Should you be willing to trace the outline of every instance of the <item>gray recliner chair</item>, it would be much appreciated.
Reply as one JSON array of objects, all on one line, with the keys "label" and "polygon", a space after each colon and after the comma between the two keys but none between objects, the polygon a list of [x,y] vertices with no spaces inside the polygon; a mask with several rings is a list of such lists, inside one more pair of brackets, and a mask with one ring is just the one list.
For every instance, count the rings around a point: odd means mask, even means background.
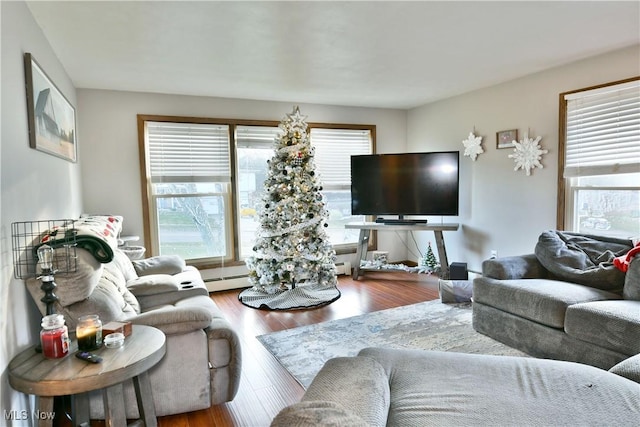
[{"label": "gray recliner chair", "polygon": [[[58,302],[54,304],[56,312],[63,314],[70,331],[74,331],[78,317],[96,313],[104,324],[111,321],[124,321],[156,327],[166,334],[166,355],[149,373],[156,413],[160,416],[204,409],[233,399],[238,390],[241,368],[241,348],[237,334],[210,297],[198,270],[185,264],[181,258],[173,256],[155,257],[133,262],[121,251],[114,246],[112,261],[102,264],[88,251],[80,248],[76,249],[77,267],[75,272],[56,275]],[[138,418],[138,413],[133,384],[124,384],[127,418]],[[96,391],[90,397],[91,419],[104,419],[102,395]],[[42,294],[39,279],[31,279],[26,282],[30,293],[44,316],[46,306],[40,301]]]}]

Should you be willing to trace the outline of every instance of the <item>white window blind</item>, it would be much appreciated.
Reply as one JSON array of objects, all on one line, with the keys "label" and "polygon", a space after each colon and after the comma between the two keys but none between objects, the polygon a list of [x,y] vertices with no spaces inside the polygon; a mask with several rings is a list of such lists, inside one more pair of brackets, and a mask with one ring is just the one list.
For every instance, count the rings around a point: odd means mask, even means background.
[{"label": "white window blind", "polygon": [[350,172],[351,165],[350,161],[351,155],[371,154],[372,150],[371,131],[369,130],[335,129],[319,128],[312,128],[310,132],[311,143],[315,150],[315,160],[316,168],[323,184],[326,188],[343,189],[350,188],[351,179]]},{"label": "white window blind", "polygon": [[565,95],[567,118],[565,161],[564,177],[569,177],[640,172],[640,80],[626,83]]},{"label": "white window blind", "polygon": [[229,146],[229,125],[162,122],[155,122],[147,121],[146,126],[147,145],[151,180],[155,183],[162,182],[196,182],[229,181],[231,176]]},{"label": "white window blind", "polygon": [[261,146],[272,149],[274,148],[275,137],[283,132],[279,127],[257,126],[244,126],[238,125],[236,127],[235,134],[236,146],[239,148],[258,148]]}]

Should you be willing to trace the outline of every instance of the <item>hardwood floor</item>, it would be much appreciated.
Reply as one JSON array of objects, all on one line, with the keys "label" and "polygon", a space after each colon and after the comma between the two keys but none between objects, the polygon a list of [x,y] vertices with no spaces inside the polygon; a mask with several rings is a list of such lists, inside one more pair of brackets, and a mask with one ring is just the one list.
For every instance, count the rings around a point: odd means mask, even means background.
[{"label": "hardwood floor", "polygon": [[273,417],[285,406],[299,401],[304,392],[303,388],[255,338],[258,335],[297,327],[430,300],[438,298],[437,277],[422,274],[394,273],[369,273],[356,282],[349,276],[339,276],[339,288],[342,295],[338,300],[325,307],[308,310],[274,311],[252,309],[241,304],[238,299],[239,290],[212,293],[211,297],[225,314],[240,336],[242,342],[243,360],[241,384],[236,398],[231,402],[200,411],[158,418],[160,427],[178,426],[189,427],[222,426],[242,426],[255,427],[268,426]]},{"label": "hardwood floor", "polygon": [[[204,410],[158,418],[158,427],[221,427],[232,426],[255,427],[268,426],[275,415],[284,407],[300,400],[305,391],[297,382],[257,340],[255,336],[286,329],[323,322],[430,300],[438,299],[438,277],[423,274],[368,272],[356,282],[349,276],[339,276],[340,298],[331,304],[317,309],[284,311],[258,310],[244,306],[238,300],[239,289],[212,293],[211,297],[223,312],[240,336],[242,348],[242,375],[238,394],[233,401]],[[57,426],[69,425],[68,421],[58,420],[53,424]],[[92,426],[105,426],[104,421],[92,421]]]}]

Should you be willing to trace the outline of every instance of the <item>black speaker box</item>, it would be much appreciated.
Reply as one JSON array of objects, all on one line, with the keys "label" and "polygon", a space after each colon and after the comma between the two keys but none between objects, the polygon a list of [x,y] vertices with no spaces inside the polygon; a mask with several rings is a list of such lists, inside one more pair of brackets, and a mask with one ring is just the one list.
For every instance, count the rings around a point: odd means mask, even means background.
[{"label": "black speaker box", "polygon": [[450,266],[450,280],[468,280],[468,276],[467,265],[466,263],[458,262],[453,262]]}]

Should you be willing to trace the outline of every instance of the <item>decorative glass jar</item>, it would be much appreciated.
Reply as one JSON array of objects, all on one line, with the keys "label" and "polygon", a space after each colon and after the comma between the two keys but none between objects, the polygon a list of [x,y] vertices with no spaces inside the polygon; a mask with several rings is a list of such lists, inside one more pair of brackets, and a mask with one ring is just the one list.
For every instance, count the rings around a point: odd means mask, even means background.
[{"label": "decorative glass jar", "polygon": [[65,325],[64,316],[60,314],[53,314],[43,317],[41,324],[42,328],[40,334],[41,343],[43,356],[47,358],[60,358],[65,356],[69,350],[69,343],[70,343],[67,326]]},{"label": "decorative glass jar", "polygon": [[78,343],[78,350],[83,351],[89,351],[97,349],[102,346],[102,323],[100,320],[98,315],[87,315],[79,318],[76,328],[76,336]]}]

